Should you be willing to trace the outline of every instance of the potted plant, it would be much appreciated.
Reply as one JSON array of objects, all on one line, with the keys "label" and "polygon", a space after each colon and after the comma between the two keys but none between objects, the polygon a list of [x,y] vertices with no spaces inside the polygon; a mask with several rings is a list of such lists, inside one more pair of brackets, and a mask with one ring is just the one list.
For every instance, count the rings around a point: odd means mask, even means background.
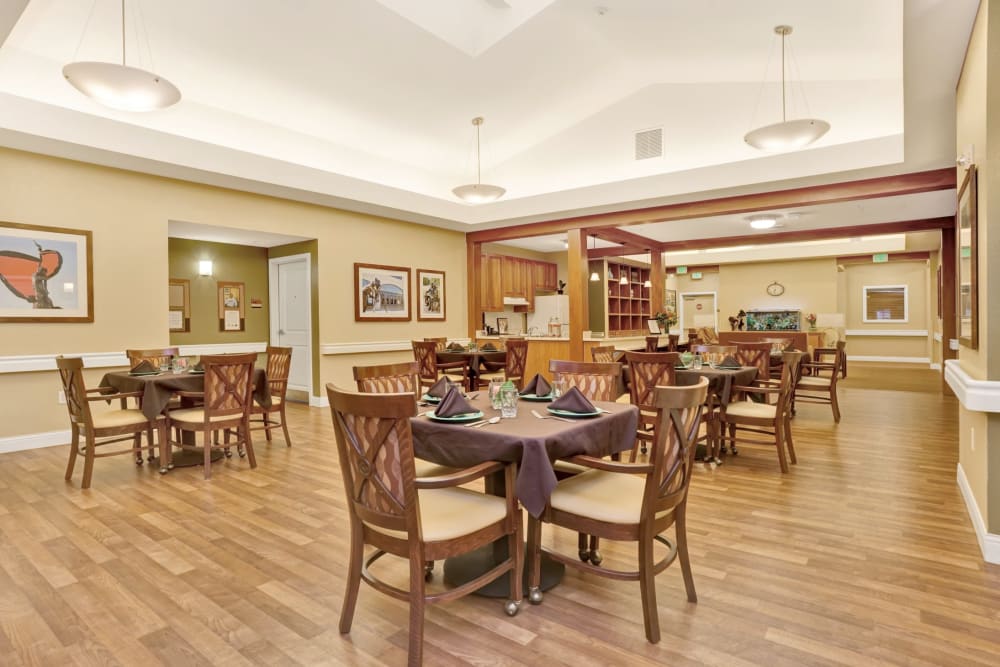
[{"label": "potted plant", "polygon": [[815,331],[816,329],[817,315],[814,313],[808,313],[805,318],[809,324],[809,331]]},{"label": "potted plant", "polygon": [[665,309],[667,310],[657,312],[654,316],[660,326],[661,332],[665,333],[669,332],[670,327],[674,326],[678,322],[676,313],[670,309]]}]

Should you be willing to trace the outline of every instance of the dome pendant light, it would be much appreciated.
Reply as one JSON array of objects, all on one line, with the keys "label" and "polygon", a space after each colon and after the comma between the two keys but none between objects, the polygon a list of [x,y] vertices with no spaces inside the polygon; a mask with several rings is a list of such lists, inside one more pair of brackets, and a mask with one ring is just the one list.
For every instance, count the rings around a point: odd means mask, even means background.
[{"label": "dome pendant light", "polygon": [[82,61],[70,63],[63,67],[63,75],[73,87],[104,106],[122,111],[143,112],[166,108],[181,100],[181,93],[172,83],[154,73],[125,65],[125,0],[121,1],[122,65],[108,62]]},{"label": "dome pendant light", "polygon": [[[601,280],[599,275],[597,271],[592,271],[589,280],[592,282],[598,282]],[[593,248],[596,249],[596,234],[591,238],[594,238]]]},{"label": "dome pendant light", "polygon": [[472,118],[472,123],[476,128],[476,141],[477,179],[475,184],[469,184],[456,187],[451,191],[459,198],[470,204],[478,204],[492,202],[503,196],[507,190],[498,186],[481,183],[480,131],[480,127],[485,120],[481,117]]},{"label": "dome pendant light", "polygon": [[630,271],[625,263],[624,252],[624,244],[621,252],[624,253],[620,256],[622,264],[620,265],[619,272],[619,285],[629,285],[629,280],[628,276]]},{"label": "dome pendant light", "polygon": [[780,152],[798,149],[813,143],[829,131],[830,123],[820,119],[807,118],[788,120],[786,114],[785,44],[785,39],[794,29],[786,24],[774,27],[774,32],[781,36],[781,86],[782,122],[764,126],[753,130],[746,134],[744,139],[747,144],[757,149],[767,152]]}]

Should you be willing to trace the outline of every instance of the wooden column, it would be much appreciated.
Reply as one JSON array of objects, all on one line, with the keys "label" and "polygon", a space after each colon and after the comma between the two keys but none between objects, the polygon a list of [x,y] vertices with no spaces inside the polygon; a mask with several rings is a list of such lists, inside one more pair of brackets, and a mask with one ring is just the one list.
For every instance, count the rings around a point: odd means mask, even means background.
[{"label": "wooden column", "polygon": [[950,349],[950,340],[957,338],[957,318],[956,297],[957,266],[955,229],[942,229],[939,259],[942,275],[942,290],[941,303],[942,325],[942,370],[941,379],[943,393],[950,395],[954,394],[945,380],[943,369],[945,360],[957,358],[957,351]]},{"label": "wooden column", "polygon": [[650,298],[651,316],[655,316],[658,311],[664,310],[665,300],[665,274],[663,260],[663,252],[654,249],[651,253],[651,266],[650,279],[651,283]]},{"label": "wooden column", "polygon": [[482,244],[471,240],[467,234],[467,306],[468,336],[474,339],[476,330],[480,327],[481,315],[483,272],[482,261]]},{"label": "wooden column", "polygon": [[583,331],[589,327],[588,296],[588,263],[586,241],[586,235],[581,228],[568,230],[567,271],[567,285],[569,300],[569,316],[570,360],[584,361]]}]

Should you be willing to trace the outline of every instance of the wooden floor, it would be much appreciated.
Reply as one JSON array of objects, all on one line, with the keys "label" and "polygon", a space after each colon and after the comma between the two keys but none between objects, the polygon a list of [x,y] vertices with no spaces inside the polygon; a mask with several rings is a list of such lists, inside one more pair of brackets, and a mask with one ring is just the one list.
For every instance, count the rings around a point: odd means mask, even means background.
[{"label": "wooden floor", "polygon": [[[801,406],[794,426],[799,464],[782,476],[774,451],[746,449],[717,469],[702,468],[690,491],[689,532],[699,604],[687,604],[678,567],[663,572],[657,582],[663,640],[654,646],[644,640],[637,584],[570,573],[538,608],[525,604],[517,617],[506,618],[499,601],[469,597],[428,611],[426,665],[502,664],[633,665],[1000,665],[1000,568],[984,565],[956,483],[956,402],[939,394],[940,375],[931,371],[868,369],[855,365],[841,391],[844,420],[834,426],[828,406]],[[125,457],[97,461],[92,490],[63,482],[66,447],[0,455],[0,665],[274,665],[405,664],[407,608],[363,585],[352,634],[342,638],[337,630],[346,558],[344,503],[328,411],[291,406],[293,449],[280,442],[258,446],[259,469],[251,472],[239,458],[216,464],[212,481],[204,482],[198,469],[177,470],[163,478],[149,467],[137,468]],[[603,549],[608,564],[630,560],[630,550],[608,543]],[[576,536],[546,532],[546,540],[573,552]]]}]

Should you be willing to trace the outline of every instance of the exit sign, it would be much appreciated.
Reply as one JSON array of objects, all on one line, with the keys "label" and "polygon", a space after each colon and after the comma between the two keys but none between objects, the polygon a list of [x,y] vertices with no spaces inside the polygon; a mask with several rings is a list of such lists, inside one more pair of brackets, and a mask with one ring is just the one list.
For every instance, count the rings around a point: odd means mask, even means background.
[{"label": "exit sign", "polygon": [[675,268],[678,275],[683,274],[687,274],[688,270],[686,266],[679,266]]},{"label": "exit sign", "polygon": [[702,279],[702,272],[691,272],[690,276],[692,280],[698,280]]},{"label": "exit sign", "polygon": [[873,263],[885,263],[889,261],[889,257],[888,253],[876,253],[872,255]]}]

